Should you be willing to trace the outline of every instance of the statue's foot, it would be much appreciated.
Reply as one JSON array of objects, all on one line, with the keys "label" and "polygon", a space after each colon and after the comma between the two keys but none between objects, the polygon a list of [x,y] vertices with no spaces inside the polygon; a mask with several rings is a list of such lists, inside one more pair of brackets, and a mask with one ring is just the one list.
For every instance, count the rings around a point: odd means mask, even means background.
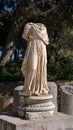
[{"label": "statue's foot", "polygon": [[30,96],[32,95],[28,92],[24,91],[19,91],[19,96]]},{"label": "statue's foot", "polygon": [[33,94],[31,95],[35,96],[40,96],[40,93],[36,92]]},{"label": "statue's foot", "polygon": [[47,92],[41,92],[35,91],[35,92],[31,94],[34,96],[46,95],[49,93]]}]

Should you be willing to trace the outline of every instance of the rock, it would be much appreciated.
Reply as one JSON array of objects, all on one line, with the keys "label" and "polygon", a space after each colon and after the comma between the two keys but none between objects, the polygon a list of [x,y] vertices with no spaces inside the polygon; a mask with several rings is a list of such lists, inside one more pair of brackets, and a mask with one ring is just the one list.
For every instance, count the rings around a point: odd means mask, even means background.
[{"label": "rock", "polygon": [[12,110],[13,102],[13,97],[11,96],[1,96],[0,99],[0,112],[7,111],[11,111]]},{"label": "rock", "polygon": [[49,92],[49,94],[53,95],[53,98],[51,99],[52,101],[55,105],[55,112],[59,111],[58,110],[58,109],[57,96],[58,96],[57,91],[57,87],[56,83],[52,82],[48,82]]},{"label": "rock", "polygon": [[17,117],[6,116],[4,115],[0,115],[0,130],[73,130],[73,116],[68,115],[60,113],[57,113],[52,116],[45,118],[41,119],[43,118],[32,120],[24,120]]},{"label": "rock", "polygon": [[13,111],[17,111],[17,109],[19,102],[19,90],[20,92],[23,88],[23,86],[19,86],[15,88],[14,91],[14,96],[13,107]]},{"label": "rock", "polygon": [[67,114],[73,115],[73,86],[69,85],[64,85],[62,86],[61,87],[61,92],[60,105],[60,111]]}]

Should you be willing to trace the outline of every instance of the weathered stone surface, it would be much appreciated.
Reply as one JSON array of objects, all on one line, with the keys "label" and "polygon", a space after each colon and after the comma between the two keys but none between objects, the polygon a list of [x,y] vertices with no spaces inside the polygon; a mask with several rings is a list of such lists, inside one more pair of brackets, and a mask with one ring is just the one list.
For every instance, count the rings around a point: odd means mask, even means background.
[{"label": "weathered stone surface", "polygon": [[50,101],[45,103],[40,103],[31,105],[27,105],[27,107],[24,103],[23,106],[21,103],[18,108],[18,109],[23,111],[30,112],[38,112],[42,111],[42,112],[46,111],[51,110],[53,109],[54,111],[55,105]]},{"label": "weathered stone surface", "polygon": [[50,110],[41,112],[26,112],[25,114],[25,111],[19,110],[18,113],[19,117],[29,120],[42,118],[46,118],[52,116],[53,116],[54,110]]},{"label": "weathered stone surface", "polygon": [[65,86],[61,86],[61,92],[60,105],[60,111],[67,114],[73,115],[73,86],[67,85],[63,85]]},{"label": "weathered stone surface", "polygon": [[19,90],[20,92],[23,88],[23,84],[22,86],[19,86],[14,89],[14,96],[13,109],[15,111],[17,111],[17,109],[19,101]]},{"label": "weathered stone surface", "polygon": [[[50,96],[50,100],[52,100],[55,105],[55,111],[56,113],[58,108],[57,101],[57,87],[55,83],[53,82],[48,82],[49,91],[49,95],[50,93],[52,97],[53,94],[53,98],[51,97]],[[22,86],[19,86],[14,89],[14,111],[17,111],[17,109],[19,101],[19,90],[20,92],[23,88],[23,84]],[[28,100],[29,102],[29,99],[25,99]],[[34,100],[33,103],[35,102]],[[23,100],[22,98],[21,100]],[[26,102],[27,102],[27,101],[26,100]],[[30,100],[30,102],[31,102],[31,101]],[[41,100],[41,102],[42,102],[42,101]],[[44,101],[43,100],[43,102],[44,102]]]},{"label": "weathered stone surface", "polygon": [[73,130],[73,118],[72,116],[60,113],[56,113],[58,114],[55,114],[51,117],[46,118],[42,119],[41,117],[41,119],[31,120],[32,121],[28,120],[24,120],[19,118],[7,116],[0,116],[0,130]]},{"label": "weathered stone surface", "polygon": [[52,95],[48,94],[47,95],[33,96],[26,97],[22,96],[19,97],[19,99],[18,112],[20,117],[24,118],[24,116],[28,119],[38,118],[45,117],[52,115],[53,115],[53,114],[55,107],[56,106],[52,103],[53,102],[49,100],[52,98]]},{"label": "weathered stone surface", "polygon": [[13,104],[13,97],[11,96],[1,96],[0,99],[0,112],[7,111],[11,110],[11,108]]},{"label": "weathered stone surface", "polygon": [[57,90],[58,92],[56,83],[52,82],[48,82],[49,92],[52,96],[53,94],[53,98],[51,100],[55,105],[55,110],[53,111],[57,112],[58,110],[58,106],[57,99],[58,97]]},{"label": "weathered stone surface", "polygon": [[50,101],[51,98],[52,100],[53,96],[51,94],[47,94],[47,95],[33,96],[26,97],[22,96],[19,96],[19,102],[24,103],[24,102],[29,105],[37,104],[40,103],[44,103]]},{"label": "weathered stone surface", "polygon": [[37,112],[26,112],[25,118],[28,120],[34,119],[45,118],[50,117],[48,116],[53,116],[54,110],[47,110],[49,111]]}]

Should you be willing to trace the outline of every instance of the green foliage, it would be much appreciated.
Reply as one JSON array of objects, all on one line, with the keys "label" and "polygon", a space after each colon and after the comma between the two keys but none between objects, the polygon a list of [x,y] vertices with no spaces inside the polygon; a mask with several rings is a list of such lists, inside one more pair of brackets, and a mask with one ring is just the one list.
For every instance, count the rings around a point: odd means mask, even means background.
[{"label": "green foliage", "polygon": [[20,69],[20,65],[21,63],[20,62],[16,62],[15,64],[15,62],[11,62],[10,66],[8,70],[10,78],[10,79],[20,81],[18,80],[22,80],[22,74]]},{"label": "green foliage", "polygon": [[[20,6],[22,10],[24,15],[23,26],[24,26],[27,22],[42,22],[47,26],[48,34],[49,35],[51,50],[48,46],[47,48],[48,54],[48,79],[51,80],[72,80],[73,78],[73,41],[73,6],[71,2],[72,1],[61,0],[58,4],[54,1],[50,2],[48,7],[46,9],[46,7],[42,10],[40,9],[38,5],[34,5],[30,6],[29,2],[26,0],[19,0],[19,6]],[[8,80],[13,81],[17,80],[18,81],[22,80],[23,78],[20,68],[21,62],[11,62],[9,65],[8,70],[8,74],[3,74],[3,76],[1,76],[0,81],[6,81]],[[11,13],[5,12],[3,9],[0,13],[0,27],[1,31],[0,36],[1,37],[0,44],[2,41],[3,45],[7,36],[11,21],[11,20],[13,17],[13,12]],[[23,27],[22,26],[22,31],[23,29]],[[47,4],[48,6],[48,3]]]},{"label": "green foliage", "polygon": [[58,53],[58,57],[57,61],[53,60],[55,59],[51,57],[51,58],[48,64],[48,79],[53,80],[73,80],[73,53],[71,51],[65,50],[64,51],[62,50]]},{"label": "green foliage", "polygon": [[5,41],[8,33],[11,21],[11,16],[13,16],[9,13],[3,10],[1,10],[0,13],[0,45],[3,46],[4,46]]},{"label": "green foliage", "polygon": [[0,76],[0,82],[18,82],[22,80],[23,80],[23,76],[21,72],[21,68],[20,70],[21,66],[21,62],[23,61],[14,62],[12,61],[7,67],[7,72],[6,73],[2,73]]}]

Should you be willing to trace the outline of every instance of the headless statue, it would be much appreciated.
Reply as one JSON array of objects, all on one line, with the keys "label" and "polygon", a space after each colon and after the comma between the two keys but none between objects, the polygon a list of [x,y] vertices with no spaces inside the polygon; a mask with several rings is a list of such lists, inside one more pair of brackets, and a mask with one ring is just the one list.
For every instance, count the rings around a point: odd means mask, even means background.
[{"label": "headless statue", "polygon": [[23,90],[20,93],[19,91],[19,95],[27,96],[34,95],[38,96],[39,95],[43,95],[48,94],[49,89],[48,91],[47,80],[47,60],[46,45],[50,44],[49,43],[49,41],[47,31],[45,25],[44,25],[40,23],[27,23],[24,29],[22,36],[22,38],[26,39],[28,41],[27,45],[27,49],[25,55],[22,65],[21,70],[25,78]]}]

